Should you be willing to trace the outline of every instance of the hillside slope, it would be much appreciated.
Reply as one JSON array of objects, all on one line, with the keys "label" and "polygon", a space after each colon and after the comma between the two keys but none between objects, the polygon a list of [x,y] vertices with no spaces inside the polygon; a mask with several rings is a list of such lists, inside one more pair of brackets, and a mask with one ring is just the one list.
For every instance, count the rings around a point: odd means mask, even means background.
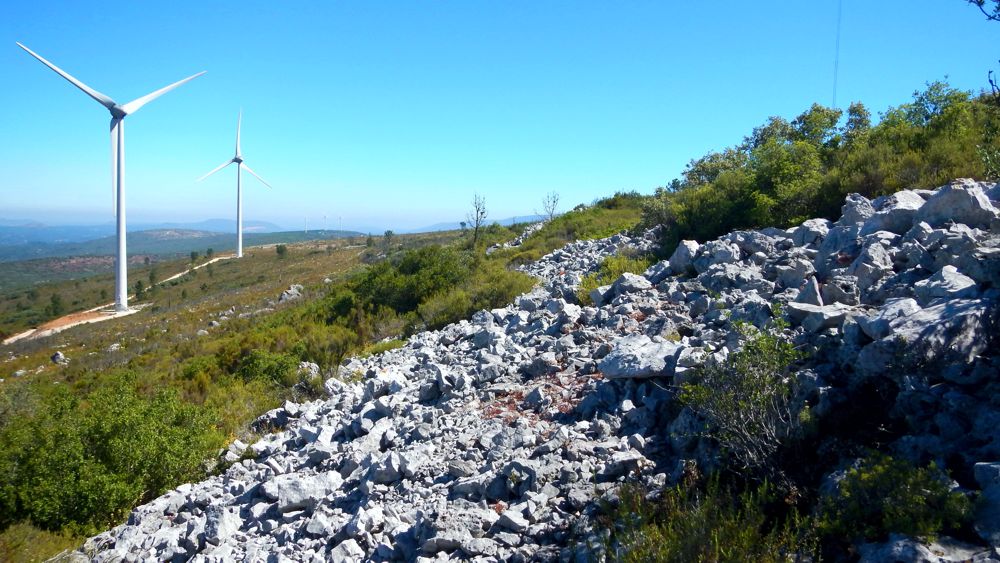
[{"label": "hillside slope", "polygon": [[[1000,286],[1000,186],[959,180],[935,191],[906,191],[872,201],[852,194],[839,221],[810,220],[792,229],[735,232],[705,244],[684,240],[671,257],[639,275],[627,274],[592,293],[595,306],[578,306],[575,288],[608,255],[652,250],[657,233],[573,243],[524,268],[544,283],[506,308],[479,312],[472,319],[413,336],[403,348],[346,363],[342,371],[356,374],[357,381],[328,380],[329,400],[286,405],[258,419],[258,428],[276,430],[249,447],[235,442],[228,453],[233,464],[224,474],[180,487],[133,511],[127,523],[89,540],[83,550],[99,562],[124,558],[214,561],[413,560],[421,556],[515,560],[587,558],[614,544],[603,539],[596,518],[601,497],[613,501],[621,483],[632,480],[655,492],[679,480],[692,465],[707,473],[729,462],[701,415],[676,397],[677,384],[698,382],[699,366],[724,363],[745,345],[748,325],[775,332],[805,352],[786,384],[800,415],[806,405],[814,431],[796,439],[796,469],[784,468],[786,477],[814,490],[875,446],[920,466],[932,460],[983,500],[966,550],[985,562],[1000,540],[1000,484],[996,460],[1000,459],[1000,408],[994,399],[1000,365],[995,338]],[[894,536],[892,542],[859,545],[862,560],[877,561],[903,550],[927,550],[912,540]],[[774,326],[776,313],[790,324]]]}]

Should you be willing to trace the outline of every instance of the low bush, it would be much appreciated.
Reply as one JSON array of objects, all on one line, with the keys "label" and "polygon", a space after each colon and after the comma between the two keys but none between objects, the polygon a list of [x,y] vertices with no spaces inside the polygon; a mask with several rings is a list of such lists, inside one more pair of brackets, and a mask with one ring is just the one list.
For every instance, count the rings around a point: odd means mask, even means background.
[{"label": "low bush", "polygon": [[658,500],[647,500],[641,487],[625,486],[620,490],[620,504],[608,517],[613,535],[610,558],[617,561],[642,563],[651,561],[684,563],[700,561],[713,562],[774,562],[809,561],[818,556],[818,545],[809,520],[784,507],[772,488],[765,484],[753,490],[740,493],[712,478],[703,489],[692,486],[681,485],[665,490]]},{"label": "low bush", "polygon": [[800,355],[782,332],[781,324],[760,330],[748,324],[738,324],[738,328],[744,340],[742,348],[728,356],[724,363],[709,362],[697,373],[692,381],[681,385],[678,398],[708,423],[707,435],[716,440],[739,469],[759,472],[768,477],[782,477],[774,456],[786,441],[796,436],[808,414],[808,410],[801,410],[793,403],[794,379],[788,372],[790,366]]},{"label": "low bush", "polygon": [[958,529],[968,520],[972,504],[962,493],[951,490],[949,477],[933,463],[924,468],[916,467],[908,462],[875,452],[848,469],[838,484],[836,494],[823,500],[820,508],[819,531],[830,539],[848,542],[884,540],[891,532],[934,539],[940,532]]},{"label": "low bush", "polygon": [[258,349],[251,351],[243,357],[236,372],[237,376],[246,382],[258,380],[270,382],[289,388],[297,382],[296,374],[298,362],[294,357],[283,353],[273,353]]}]

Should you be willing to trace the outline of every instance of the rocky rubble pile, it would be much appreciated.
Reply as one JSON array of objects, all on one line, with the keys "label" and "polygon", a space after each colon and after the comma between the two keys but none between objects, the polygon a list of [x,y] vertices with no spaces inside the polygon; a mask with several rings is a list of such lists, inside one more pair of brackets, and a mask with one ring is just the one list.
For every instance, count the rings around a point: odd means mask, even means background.
[{"label": "rocky rubble pile", "polygon": [[525,241],[543,228],[547,224],[548,220],[543,220],[531,224],[526,227],[523,232],[512,240],[502,243],[492,245],[486,249],[487,256],[498,250],[517,247],[522,245]]},{"label": "rocky rubble pile", "polygon": [[[971,483],[974,463],[1000,460],[998,358],[991,345],[1000,293],[1000,230],[997,185],[960,181],[934,191],[908,191],[872,201],[851,195],[838,221],[810,220],[792,229],[735,232],[704,244],[685,240],[670,257],[640,275],[627,274],[593,294],[595,306],[579,306],[575,291],[581,279],[611,253],[652,250],[656,233],[573,243],[524,268],[545,282],[504,309],[478,312],[472,319],[411,337],[405,347],[342,365],[340,379],[326,382],[331,399],[276,408],[257,421],[261,430],[272,429],[225,472],[200,483],[184,485],[133,511],[127,523],[88,540],[84,550],[96,560],[293,561],[413,560],[439,558],[517,561],[586,558],[604,547],[591,519],[600,496],[611,496],[626,477],[656,489],[676,479],[691,460],[710,469],[718,457],[713,445],[697,436],[695,415],[675,404],[670,386],[711,357],[722,360],[739,346],[735,322],[764,326],[776,313],[788,316],[796,343],[815,352],[799,373],[799,392],[818,417],[834,417],[874,380],[890,386],[894,412],[906,425],[893,447],[916,462],[934,459]],[[976,522],[983,539],[995,547],[1000,539],[1000,510],[996,505]],[[867,553],[879,554],[892,547],[870,545]]]}]

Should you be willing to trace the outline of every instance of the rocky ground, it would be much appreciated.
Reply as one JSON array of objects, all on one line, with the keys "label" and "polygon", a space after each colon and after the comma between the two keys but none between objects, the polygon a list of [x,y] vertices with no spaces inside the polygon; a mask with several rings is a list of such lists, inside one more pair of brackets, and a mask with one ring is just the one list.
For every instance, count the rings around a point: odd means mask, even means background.
[{"label": "rocky ground", "polygon": [[890,444],[895,453],[920,463],[935,459],[967,486],[984,490],[977,523],[982,546],[922,546],[904,537],[859,550],[870,562],[913,552],[932,562],[961,554],[986,562],[1000,543],[1000,463],[1000,378],[1000,359],[994,349],[1000,281],[1000,186],[959,181],[934,191],[906,191],[872,201],[851,195],[838,221],[810,220],[792,229],[736,232],[704,244],[684,240],[669,259],[593,292],[594,306],[579,306],[575,291],[581,279],[611,253],[652,250],[657,233],[573,243],[524,268],[544,283],[506,308],[479,312],[472,319],[412,337],[405,347],[343,365],[347,383],[328,381],[329,400],[287,405],[258,419],[259,428],[274,430],[252,446],[233,444],[228,471],[200,483],[186,484],[133,511],[127,523],[88,540],[79,558],[96,560],[317,561],[472,559],[484,561],[585,560],[599,554],[605,542],[591,520],[600,497],[611,497],[623,479],[636,479],[655,489],[673,481],[691,460],[709,470],[717,457],[714,445],[698,437],[695,415],[673,402],[672,386],[709,358],[722,359],[740,345],[734,322],[765,326],[775,313],[787,316],[795,343],[814,352],[798,371],[798,393],[818,417],[833,421],[872,388],[886,390],[895,419],[904,421]]}]

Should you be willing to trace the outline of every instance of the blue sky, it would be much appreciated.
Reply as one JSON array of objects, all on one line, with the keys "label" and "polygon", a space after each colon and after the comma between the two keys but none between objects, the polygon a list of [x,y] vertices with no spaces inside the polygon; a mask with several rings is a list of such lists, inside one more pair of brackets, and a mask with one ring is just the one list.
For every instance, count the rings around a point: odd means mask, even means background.
[{"label": "blue sky", "polygon": [[[735,143],[772,114],[792,118],[814,102],[832,104],[837,0],[733,2],[454,1],[450,2],[193,2],[169,2],[39,2],[6,2],[0,21],[0,219],[37,219],[52,224],[100,223],[113,219],[107,111],[15,46],[18,40],[92,87],[123,103],[203,69],[209,73],[153,102],[126,120],[128,209],[131,222],[184,221],[235,215],[235,171],[231,168],[199,184],[193,181],[231,156],[237,111],[244,109],[243,151],[248,164],[275,187],[274,191],[245,178],[245,217],[300,228],[307,217],[311,228],[342,217],[345,229],[400,229],[463,219],[474,193],[485,195],[491,219],[527,214],[540,207],[545,192],[559,191],[564,208],[621,190],[649,192],[680,174],[688,160]],[[875,113],[904,102],[926,82],[947,77],[953,86],[977,91],[986,85],[986,70],[998,68],[1000,27],[960,0],[844,0],[837,105],[860,99]]]}]

